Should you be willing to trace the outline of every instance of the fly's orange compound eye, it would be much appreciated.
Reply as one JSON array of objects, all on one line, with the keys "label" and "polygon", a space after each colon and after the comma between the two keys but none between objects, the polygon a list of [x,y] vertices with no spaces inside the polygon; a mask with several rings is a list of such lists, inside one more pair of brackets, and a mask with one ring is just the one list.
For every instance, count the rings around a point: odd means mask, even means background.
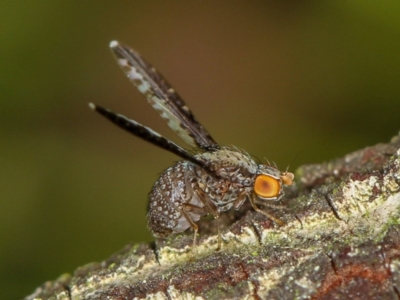
[{"label": "fly's orange compound eye", "polygon": [[281,189],[281,184],[279,180],[273,177],[266,175],[258,175],[255,181],[254,188],[255,193],[259,196],[263,198],[274,198],[278,196]]}]

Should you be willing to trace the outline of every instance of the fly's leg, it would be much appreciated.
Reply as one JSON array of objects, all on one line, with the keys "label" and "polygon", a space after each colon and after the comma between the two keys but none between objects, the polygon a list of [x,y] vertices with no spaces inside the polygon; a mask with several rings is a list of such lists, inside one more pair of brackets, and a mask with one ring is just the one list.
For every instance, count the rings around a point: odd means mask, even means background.
[{"label": "fly's leg", "polygon": [[194,231],[193,243],[192,250],[194,253],[196,250],[197,244],[197,240],[198,226],[193,220],[189,213],[191,212],[196,214],[203,215],[211,213],[208,209],[208,207],[207,206],[201,207],[188,203],[183,203],[182,206],[181,212],[188,222]]},{"label": "fly's leg", "polygon": [[182,213],[191,226],[195,232],[193,243],[193,248],[195,248],[197,244],[196,243],[198,228],[198,226],[193,220],[189,213],[192,212],[200,215],[211,214],[214,218],[216,222],[218,238],[218,245],[216,250],[219,251],[221,247],[221,238],[219,224],[219,215],[218,207],[214,204],[210,198],[204,191],[201,187],[197,185],[197,186],[193,187],[193,191],[197,196],[204,206],[200,207],[189,203],[182,204],[182,210],[181,208]]},{"label": "fly's leg", "polygon": [[219,218],[220,214],[218,210],[218,207],[214,204],[210,198],[200,186],[198,186],[194,188],[194,189],[200,200],[204,205],[207,212],[213,216],[215,220],[217,228],[218,240],[218,245],[216,251],[219,251],[221,248],[222,242],[219,225]]},{"label": "fly's leg", "polygon": [[[284,222],[258,207],[257,204],[263,205],[279,209],[283,209],[287,207],[271,204],[266,204],[258,200],[258,199],[253,193],[253,195],[249,197],[250,202],[254,210],[266,216],[273,221],[281,226],[284,225]],[[241,191],[236,199],[233,206],[235,210],[238,210],[243,204],[246,200],[248,196],[245,190]]]},{"label": "fly's leg", "polygon": [[237,210],[243,205],[247,198],[247,194],[245,190],[241,191],[234,202],[233,207],[236,211]]},{"label": "fly's leg", "polygon": [[183,215],[189,223],[192,228],[194,232],[193,243],[192,250],[193,252],[196,250],[197,240],[198,226],[193,220],[189,213],[190,212],[195,212],[200,214],[204,214],[204,209],[201,207],[195,206],[188,203],[184,203],[182,208],[181,211]]},{"label": "fly's leg", "polygon": [[283,226],[285,223],[271,214],[261,209],[257,206],[257,202],[258,202],[256,197],[255,194],[252,194],[249,198],[251,204],[254,210],[264,215],[276,223],[281,226]]}]

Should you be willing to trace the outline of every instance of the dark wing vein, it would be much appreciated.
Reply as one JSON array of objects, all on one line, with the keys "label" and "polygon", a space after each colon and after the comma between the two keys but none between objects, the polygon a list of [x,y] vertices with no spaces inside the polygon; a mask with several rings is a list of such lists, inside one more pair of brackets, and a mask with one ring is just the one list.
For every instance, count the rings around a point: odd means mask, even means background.
[{"label": "dark wing vein", "polygon": [[118,63],[130,80],[146,98],[155,110],[159,113],[161,117],[167,121],[169,127],[188,144],[193,147],[198,147],[206,151],[210,151],[220,148],[211,136],[196,119],[190,110],[179,95],[174,90],[161,74],[159,73],[136,52],[128,47],[113,41],[110,46],[116,58]]}]

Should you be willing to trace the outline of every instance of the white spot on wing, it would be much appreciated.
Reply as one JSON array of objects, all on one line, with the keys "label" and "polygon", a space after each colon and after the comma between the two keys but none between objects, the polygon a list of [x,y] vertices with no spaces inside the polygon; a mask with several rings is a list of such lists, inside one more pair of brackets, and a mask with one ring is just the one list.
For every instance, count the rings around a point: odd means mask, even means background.
[{"label": "white spot on wing", "polygon": [[114,40],[115,41],[111,41],[109,45],[111,49],[112,48],[115,48],[119,46],[119,45],[118,41]]}]

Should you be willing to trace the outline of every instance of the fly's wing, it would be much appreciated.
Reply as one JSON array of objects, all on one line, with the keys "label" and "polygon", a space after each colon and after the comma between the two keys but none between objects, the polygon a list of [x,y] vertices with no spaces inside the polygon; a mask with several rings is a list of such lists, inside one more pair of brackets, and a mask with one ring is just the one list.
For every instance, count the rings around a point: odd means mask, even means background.
[{"label": "fly's wing", "polygon": [[121,44],[116,41],[111,41],[110,46],[119,64],[127,76],[130,80],[146,98],[155,110],[159,113],[162,118],[166,120],[170,128],[188,144],[193,147],[201,148],[206,151],[212,151],[219,148],[218,144],[214,140],[210,135],[197,120],[181,98],[164,78],[160,73],[159,73],[136,52],[130,48]]},{"label": "fly's wing", "polygon": [[143,125],[120,114],[115,113],[110,110],[94,104],[89,102],[89,107],[100,114],[119,127],[133,134],[138,137],[143,139],[155,145],[173,153],[181,157],[182,158],[200,166],[209,172],[213,172],[208,163],[200,158],[193,155],[186,150],[182,148],[178,145],[167,139],[151,129]]}]

